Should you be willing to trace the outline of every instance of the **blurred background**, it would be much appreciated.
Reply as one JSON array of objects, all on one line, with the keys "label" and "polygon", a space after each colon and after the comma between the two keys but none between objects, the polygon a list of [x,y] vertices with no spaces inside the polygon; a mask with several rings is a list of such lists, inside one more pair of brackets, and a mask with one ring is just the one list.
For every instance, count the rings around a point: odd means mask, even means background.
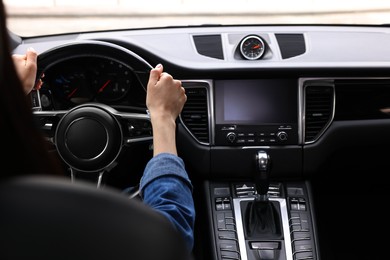
[{"label": "blurred background", "polygon": [[278,0],[169,0],[52,0],[2,0],[7,7],[8,21],[8,29],[22,36],[31,36],[43,34],[53,34],[79,31],[119,29],[183,25],[216,24],[390,24],[390,0]]}]

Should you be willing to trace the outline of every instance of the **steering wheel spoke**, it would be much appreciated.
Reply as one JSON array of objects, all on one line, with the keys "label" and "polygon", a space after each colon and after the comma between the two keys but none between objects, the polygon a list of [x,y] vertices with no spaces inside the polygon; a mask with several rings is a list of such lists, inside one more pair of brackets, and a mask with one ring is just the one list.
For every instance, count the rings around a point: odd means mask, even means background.
[{"label": "steering wheel spoke", "polygon": [[106,171],[92,172],[91,173],[81,172],[79,171],[70,167],[70,177],[72,182],[76,182],[81,180],[90,182],[95,183],[97,188],[100,188],[103,182],[103,176],[105,172]]},{"label": "steering wheel spoke", "polygon": [[149,116],[145,114],[131,113],[118,113],[115,115],[121,123],[123,127],[124,145],[130,145],[134,143],[145,142],[152,142],[153,138],[152,133],[152,128]]},{"label": "steering wheel spoke", "polygon": [[54,144],[54,140],[55,132],[59,122],[63,116],[67,113],[68,113],[68,110],[62,110],[60,111],[34,111],[34,117],[37,125],[39,129],[41,129],[42,133],[43,133],[47,140]]},{"label": "steering wheel spoke", "polygon": [[59,155],[69,168],[73,180],[83,179],[96,182],[98,187],[101,185],[103,174],[112,170],[115,166],[124,146],[129,146],[135,143],[144,142],[152,142],[152,130],[150,118],[147,114],[137,113],[123,113],[107,105],[99,103],[86,103],[65,111],[34,111],[34,116],[47,139],[54,144]]}]

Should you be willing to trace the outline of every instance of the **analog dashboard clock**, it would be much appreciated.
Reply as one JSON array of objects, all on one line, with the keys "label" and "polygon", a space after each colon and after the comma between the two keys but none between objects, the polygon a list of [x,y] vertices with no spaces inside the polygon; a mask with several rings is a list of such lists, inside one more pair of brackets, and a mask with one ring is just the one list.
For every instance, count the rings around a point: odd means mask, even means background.
[{"label": "analog dashboard clock", "polygon": [[250,60],[256,60],[261,58],[265,52],[265,48],[266,48],[264,41],[258,36],[254,35],[250,35],[244,38],[243,38],[240,44],[240,48],[239,49],[241,54],[245,59]]}]

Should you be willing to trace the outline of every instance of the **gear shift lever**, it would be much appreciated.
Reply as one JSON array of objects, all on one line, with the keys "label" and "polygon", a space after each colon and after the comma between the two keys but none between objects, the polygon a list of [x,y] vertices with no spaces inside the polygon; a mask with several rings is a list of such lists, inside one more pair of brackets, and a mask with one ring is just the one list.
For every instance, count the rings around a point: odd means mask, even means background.
[{"label": "gear shift lever", "polygon": [[269,183],[269,175],[271,168],[271,163],[269,155],[264,151],[258,151],[256,155],[256,171],[254,180],[257,193],[253,201],[249,202],[246,209],[245,218],[246,233],[249,238],[257,238],[265,235],[270,236],[278,233],[279,228],[278,223],[277,213],[273,204],[269,199],[268,195]]},{"label": "gear shift lever", "polygon": [[269,178],[269,174],[271,166],[270,158],[268,154],[264,151],[258,151],[256,157],[256,162],[258,170],[258,171],[255,175],[255,186],[257,193],[256,200],[264,201],[268,201]]}]

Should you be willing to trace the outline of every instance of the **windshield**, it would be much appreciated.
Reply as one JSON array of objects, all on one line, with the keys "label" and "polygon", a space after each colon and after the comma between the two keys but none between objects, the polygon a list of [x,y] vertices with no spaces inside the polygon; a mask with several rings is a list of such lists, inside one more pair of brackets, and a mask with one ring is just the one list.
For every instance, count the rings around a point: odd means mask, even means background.
[{"label": "windshield", "polygon": [[390,1],[384,0],[276,0],[269,1],[257,0],[146,0],[139,1],[128,0],[3,0],[7,10],[8,18],[7,22],[9,30],[21,36],[33,36],[96,30],[103,30],[137,28],[176,26],[220,24],[224,25],[243,24],[342,24],[377,25],[389,23],[390,11]]}]

